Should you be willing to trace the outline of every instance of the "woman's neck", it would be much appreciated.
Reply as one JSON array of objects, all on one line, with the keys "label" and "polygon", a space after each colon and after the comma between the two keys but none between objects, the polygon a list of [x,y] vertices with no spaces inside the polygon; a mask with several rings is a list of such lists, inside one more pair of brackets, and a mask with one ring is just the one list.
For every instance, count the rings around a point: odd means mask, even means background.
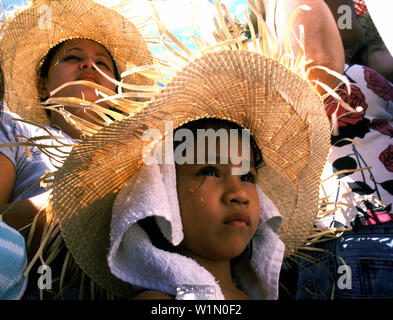
[{"label": "woman's neck", "polygon": [[58,129],[62,131],[72,138],[75,139],[82,139],[82,132],[66,120],[64,116],[56,112],[51,111],[51,114],[50,119],[50,123],[51,127]]}]

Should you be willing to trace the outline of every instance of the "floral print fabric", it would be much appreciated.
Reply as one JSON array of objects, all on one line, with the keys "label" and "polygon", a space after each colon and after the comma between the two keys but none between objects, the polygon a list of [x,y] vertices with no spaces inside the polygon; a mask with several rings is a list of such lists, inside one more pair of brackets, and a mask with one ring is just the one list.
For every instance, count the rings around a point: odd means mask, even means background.
[{"label": "floral print fabric", "polygon": [[331,97],[325,100],[325,107],[330,120],[335,113],[338,122],[339,136],[332,135],[332,145],[329,157],[322,176],[321,196],[324,197],[323,206],[324,212],[317,226],[324,227],[353,227],[358,224],[369,225],[393,221],[392,207],[393,197],[393,85],[381,75],[372,69],[364,66],[354,65],[346,67],[345,74],[350,82],[351,88],[350,95],[344,83],[340,87],[338,93],[342,99],[358,112],[350,113]]}]

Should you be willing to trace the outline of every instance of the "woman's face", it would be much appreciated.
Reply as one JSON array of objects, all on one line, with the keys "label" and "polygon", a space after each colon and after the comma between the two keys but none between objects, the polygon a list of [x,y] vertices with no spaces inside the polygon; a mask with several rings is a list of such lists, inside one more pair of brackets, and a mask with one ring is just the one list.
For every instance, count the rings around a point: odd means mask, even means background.
[{"label": "woman's face", "polygon": [[[115,85],[98,72],[94,66],[94,64],[102,71],[115,79],[115,67],[108,51],[101,45],[91,40],[83,39],[71,39],[62,44],[53,57],[50,63],[48,73],[45,79],[41,79],[39,87],[40,95],[43,99],[48,98],[51,91],[68,82],[79,80],[87,80],[103,86],[115,92]],[[93,102],[99,99],[94,88],[80,85],[68,86],[58,92],[53,96],[70,97],[75,97]]]}]

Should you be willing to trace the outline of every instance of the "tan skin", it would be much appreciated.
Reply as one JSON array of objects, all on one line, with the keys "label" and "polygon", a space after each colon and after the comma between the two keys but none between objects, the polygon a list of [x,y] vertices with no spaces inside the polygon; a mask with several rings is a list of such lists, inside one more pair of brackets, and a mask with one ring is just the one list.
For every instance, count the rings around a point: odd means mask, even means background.
[{"label": "tan skin", "polygon": [[[260,206],[255,184],[257,172],[252,162],[250,170],[246,175],[236,175],[232,174],[232,168],[241,166],[230,164],[220,164],[219,157],[216,164],[190,164],[176,165],[177,188],[184,235],[184,239],[177,249],[179,253],[193,259],[211,273],[219,284],[225,299],[230,300],[248,299],[247,295],[234,284],[231,271],[230,261],[241,254],[250,242],[256,231],[259,221]],[[169,299],[173,297],[158,291],[146,291],[135,299]],[[241,219],[233,221],[229,220],[235,214],[240,212],[250,220],[246,221]],[[241,140],[238,147],[241,148]]]},{"label": "tan skin", "polygon": [[352,23],[351,28],[344,28],[342,29],[338,28],[340,35],[344,48],[348,48],[360,42],[363,38],[364,34],[364,30],[362,26],[357,17],[355,7],[354,9],[354,4],[352,0],[325,0],[325,1],[332,13],[336,22],[340,19],[341,14],[339,12],[339,7],[344,5],[350,7],[352,12],[351,19]]},{"label": "tan skin", "polygon": [[[339,31],[334,17],[327,3],[335,0],[323,1],[325,0],[282,0],[278,1],[272,0],[259,0],[263,1],[266,12],[266,19],[269,27],[276,30],[281,45],[284,46],[287,25],[293,12],[301,5],[307,5],[312,9],[309,11],[301,11],[293,23],[293,30],[298,30],[300,25],[304,25],[305,50],[307,59],[314,61],[306,67],[323,66],[341,74],[343,73],[345,61],[344,54],[344,50]],[[313,80],[318,80],[331,88],[335,88],[338,84],[340,80],[323,70],[318,69],[314,69],[309,72],[308,79]],[[295,54],[300,49],[293,36],[292,43]],[[326,92],[323,88],[317,87],[318,91],[322,94]],[[273,7],[277,1],[277,8]]]},{"label": "tan skin", "polygon": [[[113,91],[115,90],[115,85],[97,72],[92,63],[94,63],[103,71],[114,78],[114,66],[109,54],[105,48],[93,41],[85,39],[73,39],[65,42],[59,49],[53,58],[50,65],[48,76],[44,79],[40,79],[37,89],[41,97],[46,98],[49,96],[49,92],[66,82],[78,80],[86,80],[94,82],[104,86]],[[0,175],[2,179],[0,186],[0,211],[3,221],[20,232],[26,239],[30,228],[24,228],[31,223],[38,212],[45,209],[49,195],[49,191],[28,199],[9,203],[10,196],[15,184],[16,174],[16,170],[13,164],[7,157],[0,153]],[[85,99],[94,102],[97,98],[94,90],[85,86],[69,86],[57,93],[56,96],[74,97],[82,98],[82,92]],[[81,137],[81,133],[75,129],[65,121],[63,117],[52,111],[51,116],[51,125],[61,129],[73,138],[78,139]],[[30,252],[34,252],[38,245],[40,240],[40,234],[43,228],[45,216],[43,214],[39,220],[37,235],[33,240]],[[87,113],[78,111],[76,114],[83,118],[87,118]],[[69,111],[75,113],[75,109]]]},{"label": "tan skin", "polygon": [[[41,98],[45,99],[49,97],[50,92],[67,82],[81,80],[87,80],[101,85],[115,92],[116,85],[99,73],[94,66],[94,63],[102,71],[114,78],[114,71],[115,67],[107,50],[99,44],[93,41],[85,39],[72,39],[67,41],[61,46],[52,59],[47,77],[39,80],[38,89]],[[93,102],[100,98],[95,94],[95,89],[87,86],[68,86],[55,94],[54,97],[74,97]],[[66,121],[63,116],[55,112],[51,112],[51,126],[59,128],[73,138],[77,139],[81,138],[81,133]],[[82,118],[90,121],[96,117],[95,113],[90,111],[86,111],[82,109],[68,108],[65,109]]]}]

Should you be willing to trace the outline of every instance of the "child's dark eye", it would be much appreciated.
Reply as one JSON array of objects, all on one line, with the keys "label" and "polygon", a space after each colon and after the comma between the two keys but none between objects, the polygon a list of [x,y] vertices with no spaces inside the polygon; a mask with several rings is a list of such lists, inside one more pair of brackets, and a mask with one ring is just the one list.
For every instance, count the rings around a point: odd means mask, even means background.
[{"label": "child's dark eye", "polygon": [[249,182],[255,184],[257,179],[256,175],[254,173],[250,172],[246,174],[241,176],[241,181],[245,182]]},{"label": "child's dark eye", "polygon": [[198,175],[207,176],[213,176],[218,177],[219,175],[218,171],[215,167],[209,166],[201,168],[198,172]]}]

